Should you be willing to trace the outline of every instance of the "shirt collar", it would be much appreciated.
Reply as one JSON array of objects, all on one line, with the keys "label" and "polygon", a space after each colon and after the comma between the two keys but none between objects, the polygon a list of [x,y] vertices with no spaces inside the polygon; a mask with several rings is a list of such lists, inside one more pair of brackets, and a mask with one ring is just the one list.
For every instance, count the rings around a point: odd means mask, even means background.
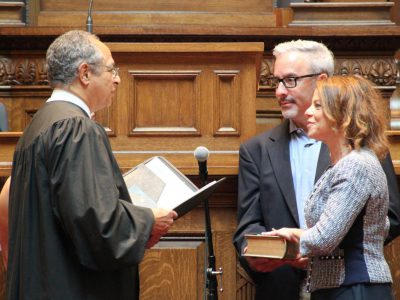
[{"label": "shirt collar", "polygon": [[89,108],[85,102],[82,99],[75,95],[65,90],[59,89],[55,88],[57,89],[54,89],[51,96],[46,102],[60,101],[64,101],[69,102],[78,106],[79,107],[91,118],[91,113]]},{"label": "shirt collar", "polygon": [[316,140],[309,137],[308,136],[307,134],[302,128],[298,127],[297,126],[290,118],[289,123],[289,131],[290,135],[295,134],[300,137],[305,137],[310,143],[314,143],[317,142]]},{"label": "shirt collar", "polygon": [[289,123],[289,132],[290,134],[295,133],[302,135],[306,135],[306,134],[302,128],[297,127],[297,126],[290,118]]}]

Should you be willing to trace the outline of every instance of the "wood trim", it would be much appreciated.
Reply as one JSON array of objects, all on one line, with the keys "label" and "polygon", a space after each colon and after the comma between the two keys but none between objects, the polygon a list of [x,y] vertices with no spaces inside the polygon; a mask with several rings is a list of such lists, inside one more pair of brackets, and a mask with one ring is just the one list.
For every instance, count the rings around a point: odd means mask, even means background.
[{"label": "wood trim", "polygon": [[205,53],[209,52],[216,53],[259,53],[264,50],[264,44],[259,42],[249,43],[178,43],[166,43],[137,43],[133,44],[125,43],[106,43],[112,53],[182,53],[180,52],[189,53]]},{"label": "wood trim", "polygon": [[[244,28],[238,28],[230,26],[216,28],[215,26],[206,25],[202,26],[196,25],[170,25],[166,26],[154,25],[128,26],[124,27],[118,26],[98,26],[94,25],[94,33],[100,36],[110,35],[119,37],[124,36],[164,36],[167,34],[172,36],[187,35],[194,35],[192,36],[204,35],[217,36],[221,38],[225,36],[234,36],[238,37],[242,36],[251,37],[280,37],[284,38],[296,36],[298,37],[325,36],[345,37],[366,36],[374,37],[379,36],[400,36],[400,26],[336,26],[322,27],[318,26],[298,27],[274,27],[256,26]],[[69,30],[78,29],[86,30],[85,25],[80,26],[68,26],[58,27],[54,26],[42,27],[0,27],[0,34],[2,37],[6,36],[19,37],[29,36],[40,37],[55,37]]]},{"label": "wood trim", "polygon": [[23,10],[25,6],[25,3],[20,1],[10,2],[12,1],[3,1],[1,2],[0,3],[0,25],[13,26],[24,26],[26,25],[24,21]]}]

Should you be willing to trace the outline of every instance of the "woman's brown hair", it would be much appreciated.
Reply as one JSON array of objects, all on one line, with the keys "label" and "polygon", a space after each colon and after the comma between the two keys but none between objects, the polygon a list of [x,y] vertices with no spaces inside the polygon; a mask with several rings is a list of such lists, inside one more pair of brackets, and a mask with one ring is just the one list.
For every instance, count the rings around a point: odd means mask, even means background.
[{"label": "woman's brown hair", "polygon": [[346,139],[351,148],[357,150],[363,147],[369,148],[376,154],[379,159],[383,159],[388,151],[388,141],[385,133],[386,127],[386,115],[383,106],[383,100],[380,94],[374,87],[371,82],[359,76],[333,76],[317,82],[317,89],[321,102],[323,111],[329,120],[333,122],[337,128],[343,130]]}]

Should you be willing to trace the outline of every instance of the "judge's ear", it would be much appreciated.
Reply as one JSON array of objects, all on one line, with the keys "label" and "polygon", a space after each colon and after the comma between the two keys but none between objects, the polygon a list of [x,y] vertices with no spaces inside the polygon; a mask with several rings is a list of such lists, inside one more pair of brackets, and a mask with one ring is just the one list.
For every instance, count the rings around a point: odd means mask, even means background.
[{"label": "judge's ear", "polygon": [[82,63],[78,68],[78,77],[81,82],[85,85],[89,84],[90,78],[90,68],[88,64],[86,63]]}]

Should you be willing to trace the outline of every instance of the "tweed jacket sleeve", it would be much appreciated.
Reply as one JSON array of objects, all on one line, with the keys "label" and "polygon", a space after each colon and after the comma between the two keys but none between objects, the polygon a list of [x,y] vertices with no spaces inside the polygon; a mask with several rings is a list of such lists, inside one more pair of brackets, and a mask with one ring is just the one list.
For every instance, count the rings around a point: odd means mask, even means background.
[{"label": "tweed jacket sleeve", "polygon": [[[305,210],[306,223],[308,228],[301,237],[300,246],[300,254],[312,257],[313,265],[311,284],[314,278],[313,289],[339,286],[343,284],[351,284],[361,282],[391,282],[390,272],[383,255],[383,242],[388,233],[389,223],[387,216],[388,206],[388,190],[386,178],[378,159],[371,151],[363,149],[359,151],[353,151],[334,166],[328,169],[316,184],[312,193],[306,203]],[[320,257],[340,257],[335,261],[325,262]],[[362,264],[355,264],[354,261],[362,261]]]}]

